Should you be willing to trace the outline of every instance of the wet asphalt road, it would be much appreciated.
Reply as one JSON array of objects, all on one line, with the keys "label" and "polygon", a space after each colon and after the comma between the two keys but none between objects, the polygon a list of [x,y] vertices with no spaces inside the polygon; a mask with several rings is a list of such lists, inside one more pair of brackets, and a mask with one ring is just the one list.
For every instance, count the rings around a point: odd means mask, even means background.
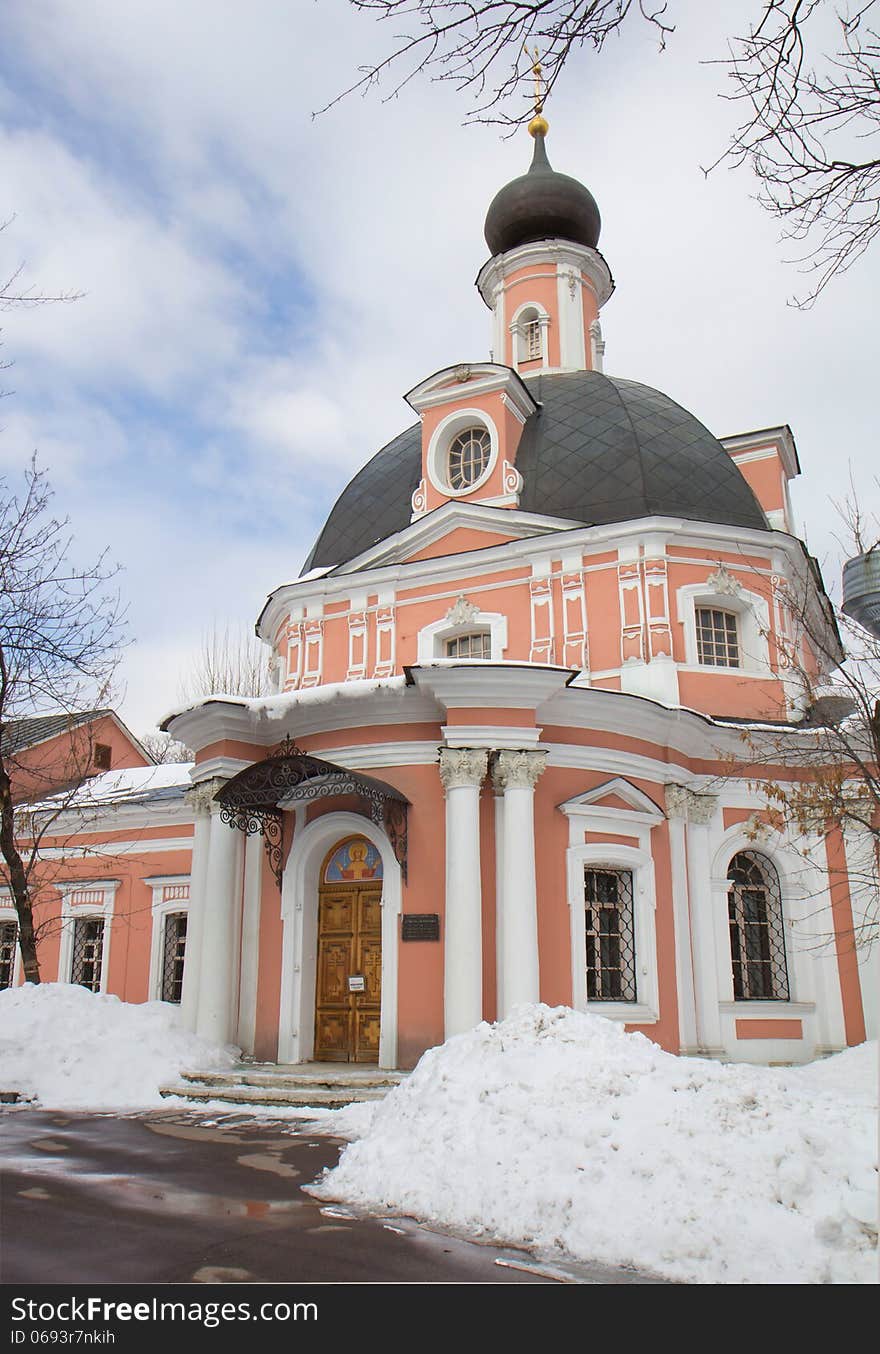
[{"label": "wet asphalt road", "polygon": [[228,1115],[171,1110],[131,1118],[13,1109],[0,1113],[0,1148],[3,1166],[1,1280],[5,1284],[329,1282],[456,1283],[554,1283],[564,1279],[590,1283],[649,1283],[653,1280],[626,1272],[581,1267],[569,1272],[544,1268],[522,1253],[446,1237],[407,1220],[362,1218],[313,1198],[302,1189],[337,1159],[341,1143],[292,1126]]}]

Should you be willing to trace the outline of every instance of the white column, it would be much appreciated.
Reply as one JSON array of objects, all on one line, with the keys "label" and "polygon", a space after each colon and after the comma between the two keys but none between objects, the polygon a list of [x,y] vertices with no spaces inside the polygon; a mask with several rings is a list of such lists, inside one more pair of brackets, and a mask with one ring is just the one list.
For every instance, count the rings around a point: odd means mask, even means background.
[{"label": "white column", "polygon": [[696,1002],[687,870],[686,822],[689,791],[680,785],[667,785],[666,792],[672,886],[672,900],[675,946],[677,1000],[679,1016],[679,1040],[681,1054],[694,1054],[698,1052]]},{"label": "white column", "polygon": [[502,750],[495,755],[492,774],[495,787],[504,793],[503,864],[502,868],[501,921],[497,934],[500,951],[499,968],[502,974],[498,1016],[504,1019],[517,1004],[536,1002],[540,1000],[534,819],[534,788],[545,766],[546,753],[533,750]]},{"label": "white column", "polygon": [[219,814],[219,805],[212,805],[199,982],[197,1033],[220,1044],[230,1042],[237,1032],[238,1001],[237,983],[240,955],[240,925],[242,882],[241,864],[243,836],[238,830],[223,823]]},{"label": "white column", "polygon": [[724,1052],[721,1027],[719,977],[719,953],[722,938],[716,925],[716,912],[723,907],[723,924],[727,924],[726,909],[727,890],[716,898],[711,876],[711,862],[710,823],[717,807],[717,796],[698,794],[688,791],[688,814],[687,843],[688,883],[692,932],[698,1045],[701,1051],[717,1057]]},{"label": "white column", "polygon": [[204,929],[205,896],[211,820],[210,804],[214,794],[223,782],[215,779],[195,785],[185,798],[195,814],[185,957],[181,1006],[182,1021],[187,1028],[194,1031],[197,1023],[202,940]]},{"label": "white column", "polygon": [[481,783],[486,773],[488,755],[486,750],[441,748],[440,773],[446,795],[446,883],[444,967],[444,1005],[446,1037],[471,1029],[482,1020],[482,917],[479,804]]},{"label": "white column", "polygon": [[503,903],[504,891],[503,883],[504,865],[504,793],[496,788],[495,793],[495,934],[496,956],[496,1018],[500,1017],[504,1002],[503,939],[504,909]]}]

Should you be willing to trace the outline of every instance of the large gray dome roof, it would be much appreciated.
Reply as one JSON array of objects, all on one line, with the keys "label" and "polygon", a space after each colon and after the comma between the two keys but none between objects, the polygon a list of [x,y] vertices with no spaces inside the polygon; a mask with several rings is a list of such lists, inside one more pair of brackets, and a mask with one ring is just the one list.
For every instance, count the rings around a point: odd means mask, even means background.
[{"label": "large gray dome roof", "polygon": [[601,221],[597,204],[588,189],[576,179],[553,170],[546,155],[543,132],[535,135],[533,160],[527,173],[513,180],[499,190],[489,207],[484,226],[485,239],[493,256],[530,242],[557,237],[594,248],[598,245]]},{"label": "large gray dome roof", "polygon": [[[748,484],[718,440],[696,418],[664,394],[642,384],[589,371],[525,377],[527,387],[541,408],[525,424],[515,462],[524,480],[519,510],[593,526],[651,516],[667,516],[752,529],[767,529],[767,520]],[[354,477],[334,505],[303,570],[343,563],[411,524],[411,497],[421,478],[421,427],[416,423],[377,453]]]}]

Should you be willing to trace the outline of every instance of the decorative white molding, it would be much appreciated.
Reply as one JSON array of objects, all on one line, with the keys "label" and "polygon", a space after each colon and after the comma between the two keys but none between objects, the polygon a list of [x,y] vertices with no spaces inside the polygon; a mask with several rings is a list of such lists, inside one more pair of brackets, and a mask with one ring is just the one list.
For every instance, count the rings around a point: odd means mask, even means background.
[{"label": "decorative white molding", "polygon": [[464,594],[460,594],[455,602],[446,613],[446,620],[452,626],[466,626],[473,623],[479,614],[479,608],[474,604],[469,602]]},{"label": "decorative white molding", "polygon": [[743,591],[742,586],[735,576],[731,575],[723,562],[719,562],[717,569],[706,581],[706,587],[710,592],[727,596],[740,597]]},{"label": "decorative white molding", "polygon": [[396,614],[394,605],[379,605],[376,611],[376,660],[373,674],[373,678],[384,678],[394,674],[396,642]]},{"label": "decorative white molding", "polygon": [[148,991],[150,1000],[162,1000],[164,941],[165,921],[170,914],[189,913],[190,876],[188,875],[147,877],[142,882],[152,890],[150,966]]},{"label": "decorative white molding", "polygon": [[315,987],[317,961],[317,921],[319,874],[324,859],[334,843],[356,833],[374,844],[383,861],[381,940],[382,951],[379,1067],[390,1070],[397,1066],[398,1020],[398,972],[399,918],[402,908],[402,873],[386,833],[368,818],[349,812],[330,812],[307,825],[297,824],[283,877],[281,911],[282,921],[282,953],[278,1061],[297,1063],[311,1059],[314,1045]]},{"label": "decorative white molding", "polygon": [[551,577],[533,577],[529,581],[531,613],[531,638],[529,661],[533,663],[546,664],[553,664],[555,660],[555,630],[553,600],[553,585]]},{"label": "decorative white molding", "polygon": [[502,483],[505,494],[514,496],[518,504],[518,497],[522,490],[524,481],[520,472],[510,461],[504,460],[502,468]]},{"label": "decorative white molding", "polygon": [[488,754],[486,748],[456,748],[442,747],[440,751],[439,766],[440,776],[445,792],[467,786],[479,786],[486,777]]},{"label": "decorative white molding", "polygon": [[505,791],[511,787],[521,787],[533,790],[545,768],[547,756],[546,751],[533,749],[504,749],[499,751],[493,759],[491,771],[493,785],[496,790]]},{"label": "decorative white molding", "polygon": [[416,520],[425,514],[427,510],[427,479],[423,476],[412,495],[411,503],[412,507],[412,521]]},{"label": "decorative white molding", "polygon": [[[417,634],[417,655],[419,664],[429,664],[446,659],[444,647],[446,641],[473,630],[487,630],[490,637],[491,658],[487,661],[497,662],[502,659],[508,645],[507,618],[503,614],[483,612],[460,597],[443,618],[424,626]],[[451,619],[453,613],[463,618],[456,620]],[[465,605],[456,611],[462,599]],[[466,660],[475,663],[486,660]]]},{"label": "decorative white molding", "polygon": [[109,975],[110,946],[113,927],[115,897],[121,881],[117,880],[65,881],[56,883],[55,887],[61,895],[61,925],[58,966],[58,982],[71,982],[75,923],[79,919],[94,919],[103,921],[100,992],[106,995]]}]

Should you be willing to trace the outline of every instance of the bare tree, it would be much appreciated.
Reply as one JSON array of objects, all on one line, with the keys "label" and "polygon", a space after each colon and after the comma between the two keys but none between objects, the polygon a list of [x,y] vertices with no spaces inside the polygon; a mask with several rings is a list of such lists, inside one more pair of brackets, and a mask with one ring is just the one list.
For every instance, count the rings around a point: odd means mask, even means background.
[{"label": "bare tree", "polygon": [[193,760],[193,752],[182,743],[172,738],[169,733],[161,732],[151,732],[141,736],[139,741],[152,758],[158,764],[170,764],[185,763]]},{"label": "bare tree", "polygon": [[[800,580],[777,586],[775,603],[791,622],[788,639],[776,638],[783,667],[801,689],[806,716],[795,728],[783,717],[777,730],[770,726],[742,731],[743,754],[730,760],[726,774],[747,779],[766,801],[768,811],[753,822],[754,836],[760,837],[766,826],[781,832],[810,865],[822,864],[812,859],[812,843],[838,831],[853,844],[844,873],[831,871],[830,885],[845,883],[856,907],[851,940],[857,947],[877,940],[880,926],[880,636],[817,593],[814,581],[806,571]],[[843,521],[842,547],[849,556],[880,549],[880,523],[866,515],[854,495],[835,505]]]},{"label": "bare tree", "polygon": [[839,11],[825,0],[767,0],[755,28],[731,40],[729,57],[723,62],[735,90],[725,96],[744,106],[746,115],[717,163],[749,164],[759,182],[758,202],[783,224],[783,237],[805,245],[798,260],[811,276],[810,286],[796,304],[808,308],[833,278],[844,273],[861,257],[880,231],[880,8],[874,0],[854,0]]},{"label": "bare tree", "polygon": [[[0,479],[0,881],[9,891],[18,916],[19,942],[26,982],[40,982],[33,904],[45,881],[41,879],[41,846],[60,814],[69,806],[87,775],[95,773],[90,728],[82,719],[83,711],[107,706],[121,650],[125,625],[120,600],[111,583],[117,572],[103,552],[95,563],[80,569],[71,560],[72,542],[68,521],[51,515],[52,489],[34,457],[24,477],[23,491],[16,493]],[[15,735],[21,720],[43,713],[67,717],[66,748],[44,766],[36,765]],[[21,799],[42,799],[53,790],[52,806],[40,815],[22,814]]]},{"label": "bare tree", "polygon": [[248,697],[257,697],[271,694],[272,686],[265,645],[251,632],[242,627],[226,626],[221,632],[215,624],[212,630],[203,634],[200,647],[180,685],[179,692],[181,701],[191,701],[213,695],[232,695]]},{"label": "bare tree", "polygon": [[358,78],[319,111],[323,112],[351,93],[389,82],[388,97],[393,97],[416,76],[424,74],[432,79],[451,82],[473,99],[470,119],[514,126],[532,114],[534,101],[524,82],[532,72],[538,51],[542,68],[545,96],[552,90],[571,54],[584,46],[600,51],[609,37],[618,32],[632,15],[646,21],[656,33],[661,50],[674,27],[664,21],[669,4],[635,0],[350,0],[356,9],[374,13],[381,20],[401,20],[406,30],[392,39],[390,53],[374,65],[362,67]]},{"label": "bare tree", "polygon": [[[748,165],[758,179],[760,204],[782,223],[782,236],[801,245],[797,260],[810,275],[810,286],[793,304],[808,308],[832,279],[849,270],[880,232],[880,69],[879,0],[821,0],[754,0],[754,21],[729,40],[728,55],[707,61],[720,67],[734,88],[722,96],[744,107],[744,116],[727,146],[705,173],[723,164]],[[661,51],[675,27],[666,20],[669,6],[631,0],[416,0],[350,0],[355,8],[400,21],[404,31],[394,37],[387,56],[361,70],[358,78],[319,111],[323,112],[348,94],[383,84],[392,98],[417,75],[450,82],[471,98],[467,119],[513,126],[531,117],[533,102],[527,80],[538,53],[545,82],[538,109],[574,53],[585,47],[601,51],[610,37],[639,19],[654,27]]]}]

